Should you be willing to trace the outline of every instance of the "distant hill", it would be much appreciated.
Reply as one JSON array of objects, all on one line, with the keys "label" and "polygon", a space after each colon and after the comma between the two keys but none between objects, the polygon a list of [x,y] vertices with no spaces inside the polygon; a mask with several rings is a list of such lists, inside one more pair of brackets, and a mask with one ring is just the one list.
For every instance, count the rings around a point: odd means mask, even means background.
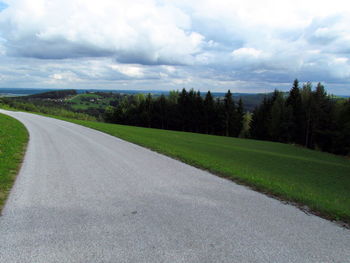
[{"label": "distant hill", "polygon": [[63,99],[69,96],[77,95],[77,91],[75,90],[57,90],[53,91],[50,91],[37,94],[33,94],[28,96],[27,98],[34,99]]},{"label": "distant hill", "polygon": [[[82,89],[72,90],[62,89],[58,90],[50,89],[36,89],[14,88],[0,88],[0,97],[3,96],[13,97],[20,96],[28,96],[29,99],[62,99],[68,96],[79,94],[88,93],[93,93],[106,94],[114,94],[110,97],[115,97],[115,94],[130,95],[139,94],[141,93],[146,94],[151,93],[153,96],[168,95],[170,91],[146,90],[111,90],[89,89]],[[265,96],[268,96],[272,93],[233,93],[234,100],[238,102],[239,98],[242,98],[244,105],[245,110],[252,111],[255,107],[261,103]],[[211,94],[215,97],[224,97],[226,93],[222,92],[214,92]],[[206,92],[202,92],[202,96],[205,96]]]},{"label": "distant hill", "polygon": [[3,96],[11,96],[9,97],[18,96],[24,96],[41,93],[45,92],[54,91],[54,89],[36,89],[18,88],[0,88],[0,97]]}]

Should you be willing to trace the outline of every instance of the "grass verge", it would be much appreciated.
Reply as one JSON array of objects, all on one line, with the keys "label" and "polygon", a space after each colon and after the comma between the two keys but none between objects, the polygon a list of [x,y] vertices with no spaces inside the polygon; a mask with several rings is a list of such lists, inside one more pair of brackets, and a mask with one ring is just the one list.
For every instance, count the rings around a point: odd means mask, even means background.
[{"label": "grass verge", "polygon": [[189,133],[119,125],[96,122],[59,118],[68,121],[98,130],[151,149],[221,176],[228,178],[284,200],[294,202],[300,206],[308,206],[307,210],[332,220],[341,220],[349,225],[350,221],[350,160],[344,157],[285,144],[271,142]]},{"label": "grass verge", "polygon": [[22,161],[29,136],[27,131],[23,124],[13,118],[3,114],[0,114],[0,214],[8,195],[14,182]]}]

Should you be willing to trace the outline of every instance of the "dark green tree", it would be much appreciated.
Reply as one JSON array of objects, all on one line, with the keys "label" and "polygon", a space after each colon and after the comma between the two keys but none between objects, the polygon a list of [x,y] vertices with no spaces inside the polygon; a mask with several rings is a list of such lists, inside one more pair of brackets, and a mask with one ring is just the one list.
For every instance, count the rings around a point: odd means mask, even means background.
[{"label": "dark green tree", "polygon": [[342,101],[338,103],[337,108],[338,108],[336,138],[334,142],[333,148],[333,152],[337,154],[348,155],[350,155],[350,99],[346,100],[348,101]]},{"label": "dark green tree", "polygon": [[224,100],[224,106],[225,116],[224,120],[225,134],[227,136],[234,136],[235,134],[234,128],[235,124],[236,114],[235,104],[232,97],[232,94],[229,89],[228,91],[225,95]]},{"label": "dark green tree", "polygon": [[289,95],[286,101],[286,106],[291,108],[292,113],[291,114],[290,126],[288,130],[290,141],[300,144],[304,143],[305,134],[304,136],[305,130],[305,115],[302,102],[302,98],[299,87],[299,83],[297,79],[295,79],[293,85],[292,89],[290,90]]},{"label": "dark green tree", "polygon": [[188,117],[189,109],[189,100],[187,91],[183,88],[180,94],[179,93],[177,108],[178,106],[178,112],[180,113],[181,123],[181,130],[183,131],[187,131],[188,129],[189,115]]},{"label": "dark green tree", "polygon": [[335,124],[334,107],[334,103],[327,94],[322,84],[318,82],[316,89],[313,93],[311,103],[311,112],[312,124],[310,146],[314,148],[320,149],[324,151],[329,151],[332,147],[332,137],[334,136]]},{"label": "dark green tree", "polygon": [[304,84],[301,92],[301,96],[304,114],[304,122],[303,126],[304,130],[302,134],[303,134],[303,145],[306,147],[311,147],[310,145],[311,137],[312,131],[311,133],[312,127],[312,85],[310,82],[306,82],[308,83]]},{"label": "dark green tree", "polygon": [[235,128],[234,136],[237,137],[239,136],[241,132],[243,127],[244,117],[244,108],[242,99],[240,98],[238,102],[237,110],[236,111]]},{"label": "dark green tree", "polygon": [[204,105],[204,133],[211,134],[213,133],[213,125],[215,121],[214,116],[215,116],[214,107],[214,101],[213,96],[212,96],[210,91],[208,91],[206,95],[203,103]]}]

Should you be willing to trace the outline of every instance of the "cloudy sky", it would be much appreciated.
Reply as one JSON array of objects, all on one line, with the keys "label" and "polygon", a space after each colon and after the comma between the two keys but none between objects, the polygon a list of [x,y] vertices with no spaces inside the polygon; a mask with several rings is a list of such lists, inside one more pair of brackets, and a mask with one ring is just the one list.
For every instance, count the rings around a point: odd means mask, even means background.
[{"label": "cloudy sky", "polygon": [[0,0],[0,87],[138,89],[169,90],[185,88],[216,91],[253,92],[263,92],[277,89],[288,90],[296,77],[302,82],[323,82],[330,93],[350,95],[350,5],[346,1],[334,0],[330,1],[300,0],[287,1],[247,0],[98,0]]}]

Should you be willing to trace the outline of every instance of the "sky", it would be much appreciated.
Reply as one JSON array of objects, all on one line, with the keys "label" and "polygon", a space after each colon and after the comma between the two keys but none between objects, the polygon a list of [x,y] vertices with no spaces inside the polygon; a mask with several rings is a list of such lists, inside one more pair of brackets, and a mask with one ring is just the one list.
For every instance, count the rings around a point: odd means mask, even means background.
[{"label": "sky", "polygon": [[310,0],[277,1],[269,0],[132,0],[0,0],[0,87],[41,88],[60,88],[158,90],[194,89],[204,91],[225,91],[253,93],[271,91],[275,89],[289,90],[295,77],[301,82],[322,82],[330,94],[350,95],[350,4],[343,0],[322,1]]}]

